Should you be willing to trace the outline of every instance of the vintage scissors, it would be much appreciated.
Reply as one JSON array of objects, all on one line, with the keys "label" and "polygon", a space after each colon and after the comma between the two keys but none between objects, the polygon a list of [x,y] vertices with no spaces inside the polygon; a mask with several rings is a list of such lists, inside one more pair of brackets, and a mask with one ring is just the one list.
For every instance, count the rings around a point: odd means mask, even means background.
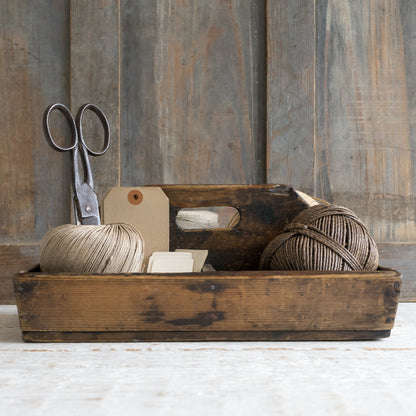
[{"label": "vintage scissors", "polygon": [[[95,156],[99,156],[104,154],[108,150],[110,142],[110,132],[108,120],[102,111],[98,107],[93,104],[85,104],[80,107],[76,115],[75,119],[68,108],[64,104],[57,103],[50,106],[44,111],[43,122],[44,133],[49,144],[54,150],[61,152],[71,151],[72,161],[72,181],[75,215],[76,223],[86,225],[100,225],[100,221],[99,206],[97,196],[95,192],[91,167],[88,155]],[[82,118],[86,110],[94,112],[98,117],[104,129],[104,143],[101,151],[94,151],[89,148],[85,142],[82,130]],[[49,117],[54,110],[60,111],[65,117],[71,129],[72,143],[67,147],[59,146],[52,137],[49,124]],[[78,155],[80,157],[84,174],[83,181],[80,177]]]}]

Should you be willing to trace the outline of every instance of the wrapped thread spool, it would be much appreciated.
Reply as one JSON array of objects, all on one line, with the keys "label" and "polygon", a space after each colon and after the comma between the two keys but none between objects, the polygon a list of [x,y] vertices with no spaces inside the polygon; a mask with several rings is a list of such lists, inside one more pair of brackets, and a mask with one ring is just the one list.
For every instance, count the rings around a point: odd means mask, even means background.
[{"label": "wrapped thread spool", "polygon": [[182,229],[204,229],[219,228],[218,213],[207,210],[191,209],[182,209],[178,212],[176,220],[177,225]]},{"label": "wrapped thread spool", "polygon": [[377,269],[379,256],[376,244],[364,223],[349,209],[334,205],[316,205],[303,211],[274,239],[267,245],[261,257],[260,264],[260,269],[285,270],[356,271]]},{"label": "wrapped thread spool", "polygon": [[141,272],[144,253],[144,242],[142,236],[138,230],[129,224],[85,225],[75,225],[67,224],[55,228],[46,233],[41,243],[40,267],[42,271],[50,273],[70,272],[77,273],[124,273]]}]

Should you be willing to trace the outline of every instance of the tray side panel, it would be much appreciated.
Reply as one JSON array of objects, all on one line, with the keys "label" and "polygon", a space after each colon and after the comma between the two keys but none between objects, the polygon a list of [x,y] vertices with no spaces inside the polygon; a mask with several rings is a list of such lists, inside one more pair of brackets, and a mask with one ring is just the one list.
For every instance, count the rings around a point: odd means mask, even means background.
[{"label": "tray side panel", "polygon": [[[170,208],[170,251],[180,248],[209,249],[207,262],[213,265],[216,270],[257,270],[262,252],[267,244],[297,215],[305,208],[305,204],[299,199],[292,189],[284,185],[161,185],[163,190],[169,198]],[[181,208],[211,207],[215,206],[230,206],[235,208],[239,211],[240,219],[236,227],[224,229],[192,230],[184,230],[179,228],[176,223],[176,217]]]},{"label": "tray side panel", "polygon": [[314,331],[389,330],[393,327],[400,290],[400,274],[388,271],[370,273],[316,274],[295,275],[292,271],[276,275],[271,272],[237,272],[233,274],[215,273],[172,275],[101,275],[93,276],[22,274],[15,279],[15,289],[22,331],[178,331]]}]

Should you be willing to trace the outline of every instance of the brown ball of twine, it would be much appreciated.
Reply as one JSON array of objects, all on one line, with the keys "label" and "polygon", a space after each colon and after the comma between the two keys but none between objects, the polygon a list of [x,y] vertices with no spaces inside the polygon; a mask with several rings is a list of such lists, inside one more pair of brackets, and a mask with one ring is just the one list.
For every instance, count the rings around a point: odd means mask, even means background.
[{"label": "brown ball of twine", "polygon": [[274,239],[267,245],[261,257],[260,264],[260,270],[307,270],[330,271],[356,271],[367,270],[372,271],[377,269],[379,257],[377,246],[364,223],[348,208],[332,205],[316,205],[303,211]]},{"label": "brown ball of twine", "polygon": [[141,272],[144,253],[144,242],[141,233],[135,228],[128,224],[84,225],[77,225],[67,224],[55,228],[46,233],[41,243],[40,267],[43,272],[54,273],[68,272],[75,273],[126,273]]}]

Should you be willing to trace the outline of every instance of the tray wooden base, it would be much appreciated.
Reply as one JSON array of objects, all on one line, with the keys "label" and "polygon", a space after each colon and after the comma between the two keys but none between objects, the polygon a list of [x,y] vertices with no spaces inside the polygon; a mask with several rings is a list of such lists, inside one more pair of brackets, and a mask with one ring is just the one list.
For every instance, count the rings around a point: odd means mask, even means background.
[{"label": "tray wooden base", "polygon": [[153,331],[131,332],[62,332],[56,331],[50,332],[28,331],[23,331],[23,340],[27,342],[98,342],[184,342],[192,341],[194,342],[215,341],[343,341],[372,340],[389,337],[391,331],[387,330],[371,331],[356,331],[189,331],[183,332],[171,331],[159,332]]}]

